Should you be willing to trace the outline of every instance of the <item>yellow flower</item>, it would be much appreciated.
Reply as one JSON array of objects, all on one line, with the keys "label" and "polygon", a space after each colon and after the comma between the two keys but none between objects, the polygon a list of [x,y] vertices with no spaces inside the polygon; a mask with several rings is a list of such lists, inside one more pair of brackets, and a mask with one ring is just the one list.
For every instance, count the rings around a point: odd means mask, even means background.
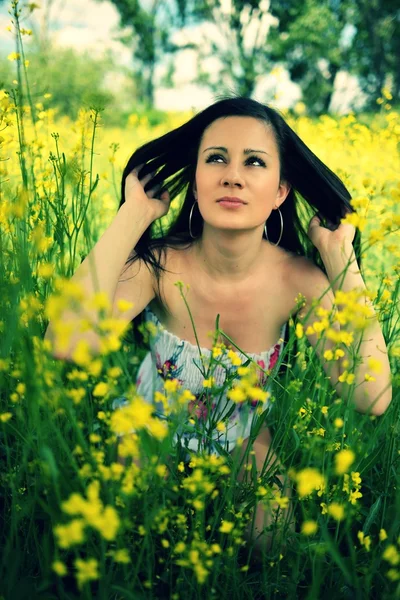
[{"label": "yellow flower", "polygon": [[12,418],[13,414],[11,412],[8,412],[0,414],[0,418],[1,422],[5,423],[9,421]]},{"label": "yellow flower", "polygon": [[364,376],[364,380],[367,381],[376,381],[376,378],[375,378],[367,373]]},{"label": "yellow flower", "polygon": [[85,388],[81,387],[72,389],[66,391],[66,396],[70,398],[71,398],[75,405],[76,404],[80,404],[82,400],[85,396],[86,392]]},{"label": "yellow flower", "polygon": [[177,543],[174,548],[174,553],[183,553],[186,547],[185,543],[182,541],[181,541]]},{"label": "yellow flower", "polygon": [[285,496],[279,497],[281,496],[276,496],[278,497],[274,497],[273,502],[275,502],[281,509],[285,509],[288,507],[289,503],[289,497]]},{"label": "yellow flower", "polygon": [[368,552],[370,549],[371,544],[371,540],[370,536],[365,536],[363,532],[361,531],[359,531],[357,535],[361,545],[363,545]]},{"label": "yellow flower", "polygon": [[230,533],[232,530],[234,526],[234,524],[235,523],[224,520],[223,519],[220,527],[219,530],[222,533]]},{"label": "yellow flower", "polygon": [[344,519],[345,515],[344,507],[340,504],[335,502],[333,502],[328,506],[327,510],[329,515],[332,516],[335,520],[340,521]]},{"label": "yellow flower", "polygon": [[250,372],[250,370],[248,366],[246,367],[240,366],[237,370],[237,374],[241,377],[243,377],[249,374]]},{"label": "yellow flower", "polygon": [[72,355],[72,359],[80,366],[84,366],[89,364],[91,360],[90,347],[86,340],[80,340],[77,344],[75,349]]},{"label": "yellow flower", "polygon": [[110,300],[106,292],[102,291],[103,292],[97,292],[90,298],[86,302],[87,307],[91,309],[102,310],[111,310],[111,305]]},{"label": "yellow flower", "polygon": [[298,339],[301,339],[303,337],[304,331],[303,326],[301,323],[297,323],[296,326],[295,331],[295,335],[296,335]]},{"label": "yellow flower", "polygon": [[58,560],[52,563],[52,568],[55,573],[61,577],[66,575],[67,573],[67,569],[64,563]]},{"label": "yellow flower", "polygon": [[345,382],[349,385],[350,385],[354,382],[355,376],[354,374],[350,374],[346,369],[338,378],[340,382]]},{"label": "yellow flower", "polygon": [[119,299],[117,302],[117,307],[120,312],[125,312],[133,308],[134,304],[124,299]]},{"label": "yellow flower", "polygon": [[220,346],[214,346],[212,350],[212,354],[213,358],[217,358],[223,354]]},{"label": "yellow flower", "polygon": [[343,427],[344,423],[343,419],[339,418],[336,418],[334,421],[334,426],[337,428],[339,428]]},{"label": "yellow flower", "polygon": [[212,388],[215,382],[215,378],[211,376],[210,378],[206,379],[204,379],[203,383],[203,387],[206,388]]},{"label": "yellow flower", "polygon": [[101,516],[96,521],[96,528],[100,533],[105,540],[110,541],[115,540],[120,524],[120,520],[117,512],[114,507],[110,506],[106,506]]},{"label": "yellow flower", "polygon": [[117,378],[122,375],[122,370],[120,367],[116,366],[114,367],[112,367],[107,370],[107,374],[109,377],[114,379]]},{"label": "yellow flower", "polygon": [[317,469],[309,467],[302,470],[297,473],[295,477],[297,482],[297,489],[299,494],[301,498],[310,494],[315,490],[321,489],[325,484],[325,478]]},{"label": "yellow flower", "polygon": [[[122,426],[124,419],[127,426],[129,421],[130,429],[142,428],[147,426],[151,420],[152,416],[153,408],[151,404],[145,401],[140,397],[135,397],[129,404],[114,411],[111,417],[111,426],[114,433],[118,433],[117,424],[121,423]],[[124,431],[120,433],[130,433],[129,429]]]},{"label": "yellow flower", "polygon": [[308,536],[312,535],[316,533],[318,529],[318,523],[312,520],[307,520],[302,523],[301,529],[301,533],[304,535]]},{"label": "yellow flower", "polygon": [[99,578],[98,567],[98,561],[92,558],[85,561],[77,557],[74,562],[77,571],[76,576],[78,584],[79,589],[82,589],[83,585],[88,581],[95,580]]},{"label": "yellow flower", "polygon": [[328,406],[322,406],[321,409],[322,414],[327,415],[329,408]]},{"label": "yellow flower", "polygon": [[225,423],[221,422],[218,422],[216,426],[217,431],[224,432],[226,431],[226,427]]},{"label": "yellow flower", "polygon": [[73,515],[80,514],[85,511],[87,502],[80,494],[76,493],[72,493],[68,500],[62,502],[61,505],[62,510],[68,514]]},{"label": "yellow flower", "polygon": [[165,439],[168,434],[168,424],[165,422],[157,418],[156,418],[149,421],[147,425],[147,429],[152,436],[161,441]]},{"label": "yellow flower", "polygon": [[185,403],[190,401],[195,400],[195,396],[193,395],[191,391],[186,389],[186,390],[183,391],[179,399],[180,403],[184,404]]},{"label": "yellow flower", "polygon": [[320,507],[321,505],[321,510],[322,514],[327,514],[328,512],[327,504],[323,502],[321,502]]},{"label": "yellow flower", "polygon": [[379,360],[372,358],[368,358],[367,363],[368,369],[377,373],[381,373],[382,369],[382,362]]},{"label": "yellow flower", "polygon": [[400,578],[400,573],[398,570],[394,569],[389,569],[386,574],[387,578],[391,581],[398,581]]},{"label": "yellow flower", "polygon": [[123,548],[125,549],[119,549],[114,551],[113,556],[114,561],[118,563],[128,564],[131,560],[127,549]]},{"label": "yellow flower", "polygon": [[264,391],[260,388],[252,386],[251,386],[247,388],[247,393],[249,397],[253,400],[259,400],[265,402],[268,398],[270,396],[270,392]]},{"label": "yellow flower", "polygon": [[179,380],[175,378],[176,379],[169,379],[164,382],[164,388],[166,392],[173,393],[177,391],[181,386]]},{"label": "yellow flower", "polygon": [[38,275],[44,279],[50,279],[54,272],[54,266],[50,263],[42,263],[38,265]]},{"label": "yellow flower", "polygon": [[23,395],[24,394],[26,390],[26,386],[25,383],[21,382],[16,386],[16,392],[21,395]]},{"label": "yellow flower", "polygon": [[393,566],[397,566],[400,562],[400,555],[395,545],[393,544],[389,544],[382,555],[383,559],[390,563]]},{"label": "yellow flower", "polygon": [[332,350],[328,350],[324,352],[324,355],[323,355],[326,360],[330,361],[332,360],[334,356]]},{"label": "yellow flower", "polygon": [[342,475],[348,471],[350,467],[353,463],[355,459],[355,455],[353,451],[349,449],[345,449],[338,452],[335,456],[335,473],[338,475]]},{"label": "yellow flower", "polygon": [[58,525],[54,527],[54,533],[57,538],[57,542],[60,547],[65,549],[75,544],[81,543],[85,540],[84,531],[85,524],[83,519],[74,519],[67,525]]},{"label": "yellow flower", "polygon": [[350,503],[353,505],[355,505],[357,500],[363,496],[363,494],[357,490],[350,492]]},{"label": "yellow flower", "polygon": [[385,529],[381,528],[379,534],[379,539],[380,541],[384,541],[388,537],[386,532]]},{"label": "yellow flower", "polygon": [[246,400],[246,395],[243,391],[238,385],[227,392],[227,397],[234,402],[238,403]]},{"label": "yellow flower", "polygon": [[232,350],[229,350],[227,354],[228,359],[230,360],[233,366],[238,366],[242,364],[241,361],[241,360],[238,354]]},{"label": "yellow flower", "polygon": [[367,221],[365,217],[361,217],[360,215],[355,212],[351,213],[347,213],[345,217],[341,219],[340,223],[350,224],[357,228],[362,232],[365,228]]},{"label": "yellow flower", "polygon": [[93,391],[93,396],[98,397],[102,397],[106,395],[110,390],[110,389],[109,385],[105,382],[99,382],[95,387]]}]

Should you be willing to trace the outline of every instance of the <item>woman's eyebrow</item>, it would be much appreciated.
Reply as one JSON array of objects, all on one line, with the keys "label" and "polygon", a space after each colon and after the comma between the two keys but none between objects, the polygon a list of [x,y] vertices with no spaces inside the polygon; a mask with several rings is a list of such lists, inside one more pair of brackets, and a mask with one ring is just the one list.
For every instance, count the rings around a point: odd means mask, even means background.
[{"label": "woman's eyebrow", "polygon": [[[244,148],[243,153],[247,155],[253,152],[257,152],[267,154],[268,156],[272,156],[266,152],[262,150],[249,149],[245,149]],[[204,150],[203,153],[211,149],[216,149],[228,153],[228,152],[227,148],[219,146],[220,147],[213,146],[211,147],[209,147]]]}]

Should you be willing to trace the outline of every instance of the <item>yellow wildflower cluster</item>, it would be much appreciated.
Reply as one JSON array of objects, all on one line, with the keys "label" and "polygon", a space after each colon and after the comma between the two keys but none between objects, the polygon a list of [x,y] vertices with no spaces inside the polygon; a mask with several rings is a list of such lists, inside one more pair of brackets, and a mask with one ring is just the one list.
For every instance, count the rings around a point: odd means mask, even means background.
[{"label": "yellow wildflower cluster", "polygon": [[8,422],[12,417],[13,416],[11,412],[0,413],[0,421],[4,423]]},{"label": "yellow wildflower cluster", "polygon": [[[48,297],[45,308],[46,316],[52,323],[55,336],[54,343],[55,348],[60,351],[66,351],[69,346],[72,334],[77,331],[82,332],[89,331],[95,328],[100,337],[99,344],[100,355],[106,355],[120,349],[122,344],[121,337],[129,327],[129,322],[122,317],[112,318],[110,301],[104,292],[95,293],[92,297],[86,298],[83,286],[71,280],[61,278],[55,281],[56,292]],[[88,366],[92,359],[89,344],[84,340],[80,340],[76,345],[71,357],[80,366]],[[124,312],[130,307],[132,303],[125,304],[123,300],[118,305],[120,314]],[[65,312],[77,315],[75,320],[66,321],[64,317]]]},{"label": "yellow wildflower cluster", "polygon": [[363,330],[369,325],[369,321],[376,316],[372,306],[368,303],[371,293],[364,290],[353,289],[347,292],[340,290],[336,290],[334,302],[340,309],[335,312],[335,318],[341,326],[345,325],[349,323],[351,327],[357,330]]},{"label": "yellow wildflower cluster", "polygon": [[325,491],[326,485],[326,479],[324,475],[319,472],[316,468],[308,467],[296,473],[292,469],[287,473],[297,482],[297,491],[300,498],[303,498],[310,495],[313,491],[318,491],[318,495],[320,495]]},{"label": "yellow wildflower cluster", "polygon": [[78,544],[83,542],[85,538],[84,531],[86,527],[91,527],[99,532],[103,538],[109,541],[114,540],[120,526],[120,520],[115,508],[109,505],[104,506],[99,497],[100,485],[99,481],[96,480],[89,484],[87,491],[87,499],[83,498],[80,494],[76,493],[71,494],[68,500],[63,502],[61,506],[62,510],[69,515],[76,516],[68,525],[55,525],[54,532],[59,546],[66,549],[73,545]]},{"label": "yellow wildflower cluster", "polygon": [[[328,330],[330,324],[331,312],[326,309],[320,305],[316,299],[314,299],[312,305],[314,309],[314,314],[319,317],[320,317],[320,321],[315,321],[307,327],[306,332],[305,330],[306,335],[311,335],[316,334],[318,339],[320,338],[324,331]],[[303,327],[301,323],[297,323],[296,328],[296,336],[299,338],[303,337]]]},{"label": "yellow wildflower cluster", "polygon": [[98,566],[98,562],[96,559],[92,558],[85,560],[78,558],[74,560],[74,565],[76,569],[76,577],[78,584],[78,588],[81,590],[86,582],[97,580],[99,577]]},{"label": "yellow wildflower cluster", "polygon": [[20,312],[20,321],[23,325],[27,325],[29,321],[36,318],[41,314],[43,307],[42,303],[39,299],[36,294],[31,292],[25,295],[25,297],[21,298],[19,306]]},{"label": "yellow wildflower cluster", "polygon": [[128,405],[120,407],[112,413],[110,426],[112,431],[117,435],[124,435],[135,432],[137,429],[145,428],[155,437],[160,440],[164,439],[168,433],[168,425],[157,418],[152,417],[153,409],[152,405],[139,396],[133,396]]},{"label": "yellow wildflower cluster", "polygon": [[367,223],[367,219],[356,212],[351,212],[353,213],[347,213],[345,217],[341,219],[341,221],[339,222],[346,224],[350,224],[357,228],[362,232],[365,228]]},{"label": "yellow wildflower cluster", "polygon": [[[385,549],[381,557],[392,566],[391,567],[386,574],[389,580],[394,581],[400,581],[400,551],[398,547],[394,544],[389,544]],[[400,536],[397,540],[397,544],[400,548]]]},{"label": "yellow wildflower cluster", "polygon": [[194,498],[195,499],[188,498],[187,503],[192,505],[197,510],[204,511],[205,503],[205,499],[209,494],[212,501],[220,493],[216,488],[215,484],[205,475],[203,469],[199,468],[195,468],[192,474],[185,478],[182,483],[182,488],[187,489]]},{"label": "yellow wildflower cluster", "polygon": [[322,514],[327,514],[337,521],[342,521],[345,517],[345,508],[343,505],[336,502],[331,502],[328,506],[325,502],[321,502],[321,510]]},{"label": "yellow wildflower cluster", "polygon": [[353,472],[353,470],[350,474],[346,473],[344,475],[343,487],[342,490],[348,494],[349,500],[352,505],[356,505],[358,499],[362,497],[362,493],[359,491],[361,488],[361,484],[362,480],[359,472]]},{"label": "yellow wildflower cluster", "polygon": [[316,521],[312,520],[307,520],[302,523],[301,529],[301,533],[304,535],[309,536],[313,535],[317,532],[318,528],[318,525]]},{"label": "yellow wildflower cluster", "polygon": [[347,472],[349,468],[353,463],[355,459],[355,453],[350,449],[343,449],[336,454],[334,458],[335,462],[335,473],[338,475],[342,475]]},{"label": "yellow wildflower cluster", "polygon": [[371,544],[371,537],[369,536],[365,536],[364,532],[360,531],[359,531],[357,535],[358,538],[361,545],[362,546],[364,546],[367,552],[370,550]]},{"label": "yellow wildflower cluster", "polygon": [[[214,563],[213,557],[222,553],[222,550],[219,544],[215,543],[210,545],[199,539],[197,535],[191,542],[190,544],[181,541],[176,544],[173,549],[173,555],[178,555],[181,557],[173,559],[176,565],[190,569],[194,572],[198,584],[203,584],[206,582]],[[233,551],[233,547],[230,549]],[[231,554],[232,552],[227,552]]]},{"label": "yellow wildflower cluster", "polygon": [[[252,363],[246,367],[238,367],[237,372],[239,376],[239,380],[235,382],[232,388],[227,393],[227,397],[232,401],[236,403],[242,403],[247,400],[252,401],[258,401],[265,403],[271,395],[270,392],[264,391],[258,385],[257,367]],[[257,409],[259,413],[262,412],[262,405]]]}]

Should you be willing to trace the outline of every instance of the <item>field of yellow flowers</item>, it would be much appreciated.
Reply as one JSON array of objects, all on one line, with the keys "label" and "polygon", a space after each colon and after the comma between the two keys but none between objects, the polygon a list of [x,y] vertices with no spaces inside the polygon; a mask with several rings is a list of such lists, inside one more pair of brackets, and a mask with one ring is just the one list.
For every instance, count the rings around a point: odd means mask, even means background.
[{"label": "field of yellow flowers", "polygon": [[[277,451],[293,488],[295,531],[285,530],[289,543],[279,544],[279,532],[287,526],[281,515],[289,502],[269,466],[261,476],[249,459],[248,478],[239,484],[231,457],[194,454],[189,464],[183,460],[185,450],[172,444],[180,413],[173,410],[168,424],[153,417],[151,407],[135,394],[133,382],[145,349],[127,341],[124,322],[107,318],[107,306],[101,293],[88,300],[70,278],[117,213],[121,173],[127,159],[138,146],[182,124],[191,114],[169,115],[163,124],[153,128],[133,114],[124,130],[105,130],[99,110],[82,110],[76,123],[58,117],[46,107],[49,94],[33,103],[29,91],[29,72],[17,52],[22,70],[13,90],[0,91],[0,384],[1,553],[0,598],[66,599],[219,598],[400,599],[400,447],[399,443],[400,357],[399,293],[400,253],[400,114],[387,108],[374,117],[287,118],[290,124],[320,158],[344,180],[352,195],[357,214],[352,218],[363,239],[363,274],[387,343],[393,380],[393,402],[381,417],[356,412],[349,401],[355,381],[350,371],[347,375],[348,398],[337,398],[297,322],[290,322],[290,347],[296,339],[297,355],[285,355],[286,370],[280,379],[268,418]],[[53,359],[44,334],[49,320],[56,319],[68,303],[102,311],[103,346],[100,357],[92,357],[83,343],[70,362]],[[251,508],[260,501],[274,517],[270,527],[272,543],[265,556],[255,559],[245,535]],[[191,399],[173,380],[166,385],[164,400],[179,408]],[[351,294],[342,296],[345,313],[356,330],[364,327]],[[254,374],[250,365],[242,367],[240,383],[234,392],[241,397],[251,391]],[[122,438],[119,449],[126,462],[117,459],[117,434],[134,428],[137,433]],[[111,411],[113,399],[123,396],[131,400],[127,408]],[[57,329],[59,342],[64,344],[71,332],[61,321]],[[379,370],[379,357],[371,357],[369,379]],[[320,331],[324,332],[326,315],[321,314]],[[222,349],[216,346],[213,356],[217,359]],[[131,459],[141,458],[141,468]]]}]

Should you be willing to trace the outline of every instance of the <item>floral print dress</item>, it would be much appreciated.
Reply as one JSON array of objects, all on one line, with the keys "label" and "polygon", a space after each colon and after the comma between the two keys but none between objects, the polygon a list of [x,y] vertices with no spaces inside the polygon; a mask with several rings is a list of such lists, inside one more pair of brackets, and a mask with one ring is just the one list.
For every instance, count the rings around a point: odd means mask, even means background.
[{"label": "floral print dress", "polygon": [[[137,393],[146,401],[154,405],[155,415],[162,419],[168,419],[164,410],[164,404],[155,398],[157,392],[165,394],[165,381],[170,380],[177,380],[180,385],[179,390],[189,390],[194,397],[187,404],[187,423],[175,434],[174,441],[180,437],[183,446],[197,452],[207,447],[210,453],[220,455],[218,444],[229,452],[235,447],[238,437],[249,438],[254,417],[259,411],[269,408],[270,404],[269,400],[259,401],[234,402],[227,397],[226,393],[231,386],[225,386],[225,391],[218,395],[217,400],[215,393],[211,405],[204,384],[204,366],[210,359],[212,351],[201,347],[201,356],[198,347],[166,330],[148,305],[144,310],[146,323],[153,324],[148,328],[155,331],[150,337],[150,349],[140,366],[136,381]],[[279,340],[269,349],[259,354],[245,353],[237,352],[243,364],[251,357],[263,370],[272,370],[276,363],[283,349],[284,339],[287,323],[283,323]],[[225,355],[218,359],[219,364],[213,368],[212,374],[214,378],[213,386],[224,388],[225,381],[228,376],[234,378],[238,368]],[[214,427],[206,447],[206,436],[199,435],[199,424],[204,432],[211,419],[215,422],[224,421],[226,429],[223,433]],[[268,376],[258,368],[258,386],[271,394],[272,380],[267,387]],[[113,400],[113,409],[126,405],[129,401],[124,397]],[[186,455],[188,461],[190,456]]]}]

